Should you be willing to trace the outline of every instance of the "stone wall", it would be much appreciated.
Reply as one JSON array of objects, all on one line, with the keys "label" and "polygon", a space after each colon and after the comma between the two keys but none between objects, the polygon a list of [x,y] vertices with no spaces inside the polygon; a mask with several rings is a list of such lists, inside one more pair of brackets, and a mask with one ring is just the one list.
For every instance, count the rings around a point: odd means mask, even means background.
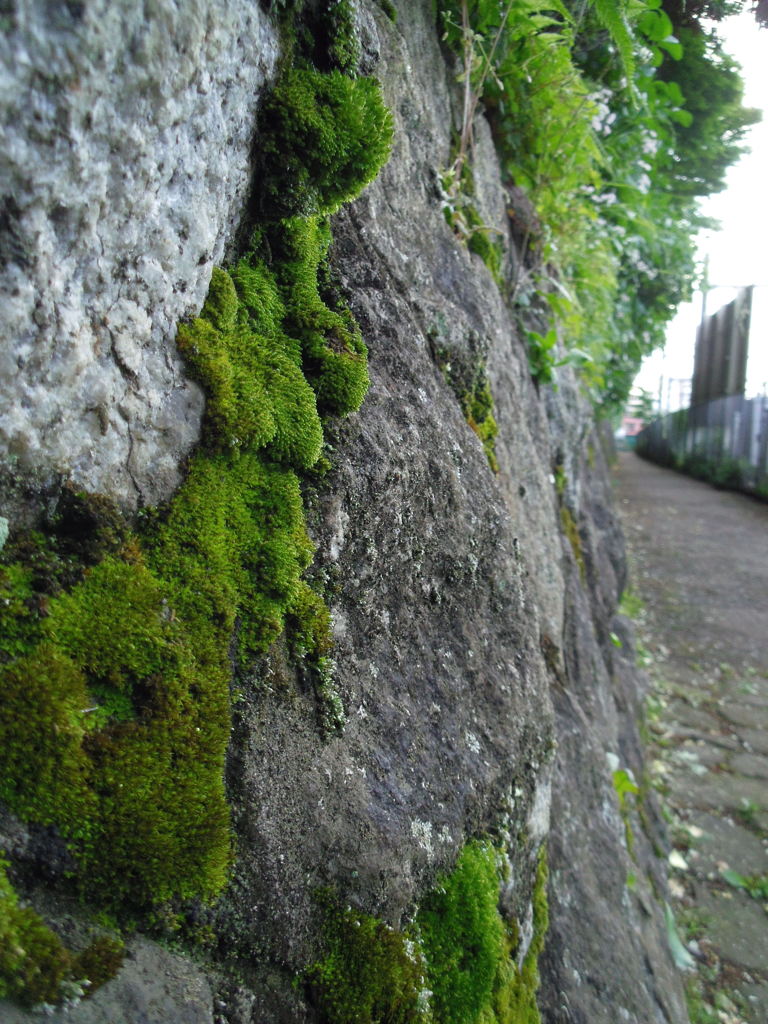
[{"label": "stone wall", "polygon": [[[356,22],[366,65],[376,70],[397,128],[391,161],[361,197],[334,218],[331,262],[368,344],[371,387],[361,411],[335,427],[331,473],[305,491],[310,532],[318,547],[313,573],[327,581],[345,729],[330,736],[320,727],[316,695],[281,643],[240,682],[227,768],[238,856],[230,886],[213,910],[194,910],[217,938],[201,966],[158,950],[156,963],[168,981],[160,993],[151,978],[152,942],[135,938],[123,973],[65,1017],[72,1022],[152,1020],[274,1024],[318,1020],[312,992],[293,981],[319,950],[318,890],[331,887],[344,902],[399,928],[472,836],[502,836],[511,868],[504,902],[525,940],[531,921],[531,868],[543,840],[549,845],[551,926],[539,1000],[547,1022],[684,1024],[685,1012],[664,939],[657,896],[665,882],[633,810],[633,849],[611,777],[616,763],[643,776],[636,724],[642,693],[625,624],[613,618],[626,573],[601,444],[571,371],[560,369],[557,390],[540,387],[530,377],[521,325],[483,261],[458,242],[443,217],[437,172],[448,164],[458,112],[454,64],[441,48],[429,1],[399,3],[396,24],[374,3],[361,5]],[[15,13],[4,51],[30,55],[17,72],[32,101],[20,105],[17,85],[3,95],[19,130],[10,137],[6,210],[9,361],[2,377],[10,408],[2,438],[18,469],[69,474],[78,486],[109,493],[126,507],[167,496],[198,428],[202,402],[173,345],[174,323],[201,304],[212,266],[224,254],[245,189],[258,92],[276,59],[275,32],[255,4],[202,4],[180,11],[168,0],[150,18],[130,5],[103,5],[109,32],[93,4],[62,6],[56,28],[43,24],[43,6]],[[475,176],[479,212],[506,239],[506,277],[529,273],[516,254],[489,128],[477,120]],[[480,370],[488,377],[498,426],[495,473],[448,380]],[[4,845],[31,874],[46,860],[35,836],[6,820]],[[60,928],[82,913],[35,883],[29,888]],[[43,89],[46,66],[57,82],[53,98]],[[30,1018],[8,1005],[2,1011],[9,1023]],[[24,161],[40,168],[38,183],[29,186]]]}]

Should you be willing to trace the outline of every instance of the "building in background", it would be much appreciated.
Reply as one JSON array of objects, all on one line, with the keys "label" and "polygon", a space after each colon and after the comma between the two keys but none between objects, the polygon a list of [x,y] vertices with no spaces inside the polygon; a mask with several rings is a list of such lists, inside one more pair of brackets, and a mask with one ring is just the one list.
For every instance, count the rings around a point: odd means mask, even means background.
[{"label": "building in background", "polygon": [[753,286],[739,289],[734,299],[719,309],[715,314],[703,318],[697,331],[690,405],[695,406],[716,399],[732,395],[743,395],[745,391],[753,293]]},{"label": "building in background", "polygon": [[[684,381],[669,378],[665,405],[664,378],[660,382],[658,409],[661,415],[646,425],[633,445],[638,452],[660,463],[678,468],[721,485],[738,488],[768,499],[768,354],[765,343],[768,324],[768,297],[766,290],[750,286],[738,289],[734,297],[715,313],[702,319],[697,331],[693,374],[689,401],[683,401]],[[676,403],[671,394],[673,383],[681,385]]]}]

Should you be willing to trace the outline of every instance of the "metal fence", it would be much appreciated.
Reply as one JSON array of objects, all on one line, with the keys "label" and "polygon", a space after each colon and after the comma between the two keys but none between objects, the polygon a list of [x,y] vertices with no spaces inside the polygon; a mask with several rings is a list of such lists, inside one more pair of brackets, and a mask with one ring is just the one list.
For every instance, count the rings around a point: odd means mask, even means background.
[{"label": "metal fence", "polygon": [[717,399],[666,415],[647,425],[638,436],[636,446],[637,453],[655,462],[678,469],[719,486],[742,490],[768,499],[768,396],[749,399],[737,395]]}]

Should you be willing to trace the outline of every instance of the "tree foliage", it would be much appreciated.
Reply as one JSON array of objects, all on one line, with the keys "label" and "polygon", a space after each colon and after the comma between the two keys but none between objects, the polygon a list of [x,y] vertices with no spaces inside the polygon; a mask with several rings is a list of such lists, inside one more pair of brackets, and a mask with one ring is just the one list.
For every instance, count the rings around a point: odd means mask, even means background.
[{"label": "tree foliage", "polygon": [[726,53],[715,31],[682,25],[676,29],[682,46],[682,57],[676,62],[664,60],[657,73],[657,81],[678,85],[684,98],[685,108],[691,115],[688,123],[674,123],[672,143],[665,171],[669,177],[672,190],[680,196],[705,196],[724,189],[727,169],[745,152],[744,141],[748,127],[760,119],[759,111],[742,107],[743,85],[738,64]]},{"label": "tree foliage", "polygon": [[[474,111],[481,102],[490,121],[505,176],[510,183],[524,188],[533,202],[541,225],[537,290],[549,306],[559,339],[578,359],[553,352],[550,363],[576,362],[597,405],[607,410],[623,402],[642,357],[663,343],[665,326],[679,303],[689,297],[695,277],[695,234],[704,223],[697,202],[723,186],[726,170],[743,153],[746,130],[760,115],[743,107],[738,64],[725,53],[714,27],[702,28],[702,18],[724,18],[744,5],[738,0],[701,0],[695,4],[655,0],[449,0],[442,5],[447,42],[462,56],[465,111],[458,154],[469,160]],[[511,297],[514,302],[531,301],[517,282]]]}]

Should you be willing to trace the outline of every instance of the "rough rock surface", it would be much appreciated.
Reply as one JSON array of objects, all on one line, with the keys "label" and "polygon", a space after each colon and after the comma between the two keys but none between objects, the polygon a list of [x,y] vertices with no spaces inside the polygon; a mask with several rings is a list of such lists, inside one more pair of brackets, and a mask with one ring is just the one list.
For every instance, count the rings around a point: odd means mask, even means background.
[{"label": "rough rock surface", "polygon": [[[310,526],[319,548],[316,569],[335,585],[331,599],[340,692],[348,718],[343,737],[323,740],[313,700],[275,655],[238,705],[229,776],[243,852],[233,891],[221,913],[228,944],[249,956],[297,966],[311,954],[316,933],[312,894],[330,883],[350,902],[396,925],[402,922],[437,874],[450,868],[467,837],[501,827],[521,838],[515,853],[514,875],[522,880],[513,898],[522,923],[528,910],[532,860],[548,825],[552,734],[547,672],[519,529],[481,447],[432,356],[436,335],[456,360],[470,359],[470,339],[504,346],[517,399],[516,449],[520,456],[534,444],[524,403],[535,398],[521,350],[496,286],[482,262],[456,243],[444,221],[435,184],[435,168],[447,159],[451,121],[445,65],[427,9],[402,11],[396,30],[381,18],[379,76],[396,120],[395,152],[380,177],[335,223],[332,257],[368,345],[372,385],[361,412],[340,428],[329,485],[313,498]],[[553,491],[546,468],[535,469],[550,515],[545,520],[557,545]],[[259,1021],[278,1020],[274,1006],[259,1004]]]},{"label": "rough rock surface", "polygon": [[179,462],[198,437],[203,401],[199,388],[188,380],[172,343],[179,318],[197,312],[205,296],[213,265],[220,262],[241,213],[249,181],[255,111],[262,86],[274,67],[277,51],[275,31],[253,0],[222,4],[206,0],[136,4],[128,0],[54,4],[38,1],[3,4],[0,40],[0,120],[4,140],[0,157],[0,264],[2,293],[0,375],[0,461],[43,478],[59,470],[87,489],[111,494],[128,507],[165,498],[179,481]]},{"label": "rough rock surface", "polygon": [[[428,0],[408,1],[394,26],[374,3],[364,9],[361,23],[366,62],[374,63],[396,123],[394,156],[375,183],[335,220],[332,259],[370,350],[371,389],[361,411],[337,429],[332,471],[320,491],[307,493],[317,566],[331,595],[339,689],[348,720],[342,736],[323,737],[314,694],[277,647],[244,688],[236,708],[228,771],[239,857],[231,887],[206,922],[218,933],[220,956],[209,974],[220,1005],[217,1019],[232,1024],[316,1021],[310,995],[293,984],[295,974],[317,951],[317,909],[312,897],[318,886],[331,885],[350,903],[399,925],[472,834],[504,833],[510,845],[512,878],[508,900],[524,936],[530,922],[531,870],[542,837],[550,835],[552,925],[540,999],[545,1022],[683,1024],[685,1015],[648,877],[662,892],[664,884],[639,825],[631,859],[607,753],[640,772],[640,753],[635,724],[640,685],[630,660],[617,653],[609,634],[624,576],[622,541],[611,507],[600,446],[569,371],[562,370],[557,393],[538,388],[530,377],[522,333],[486,266],[455,239],[443,218],[437,174],[450,160],[456,74],[442,51]],[[445,364],[469,368],[485,362],[499,425],[496,475],[445,377]],[[475,175],[478,207],[486,221],[508,232],[507,204],[487,126],[478,120]],[[114,1020],[132,1020],[118,979],[103,989],[114,994]],[[170,292],[161,315],[169,324],[179,311]],[[220,156],[208,139],[202,163]],[[220,980],[234,963],[237,981]],[[634,890],[625,885],[630,871],[639,877]],[[91,1020],[75,1009],[70,1021]],[[550,830],[551,780],[555,809]]]},{"label": "rough rock surface", "polygon": [[[210,982],[199,968],[187,958],[176,955],[156,943],[140,938],[135,938],[128,943],[124,963],[118,977],[84,1001],[45,1013],[43,1018],[37,1013],[33,1019],[44,1019],[52,1024],[64,1024],[75,1021],[79,1024],[213,1024],[215,1017],[215,1004]],[[5,1001],[0,1001],[0,1011],[3,1024],[24,1024],[31,1019],[28,1013]]]}]

